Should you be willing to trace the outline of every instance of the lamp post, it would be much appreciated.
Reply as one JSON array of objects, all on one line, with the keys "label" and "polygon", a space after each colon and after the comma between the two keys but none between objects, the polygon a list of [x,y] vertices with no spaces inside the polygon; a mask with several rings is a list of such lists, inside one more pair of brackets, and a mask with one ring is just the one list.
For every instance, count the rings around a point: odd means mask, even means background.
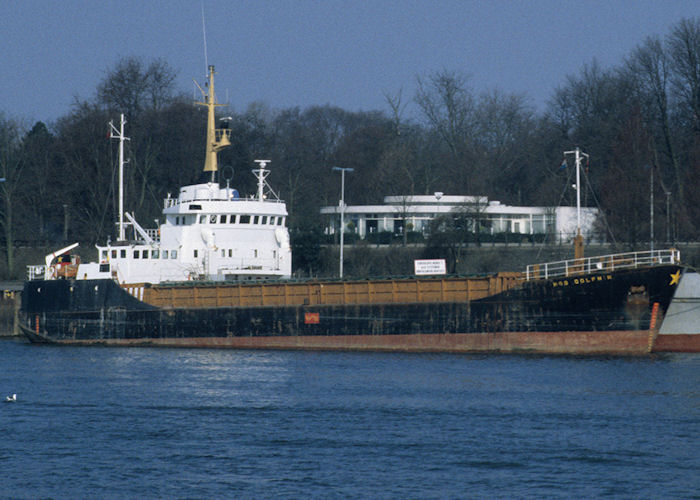
[{"label": "lamp post", "polygon": [[344,197],[345,172],[352,172],[355,170],[353,168],[349,168],[337,167],[333,166],[332,171],[341,171],[341,198],[339,203],[340,207],[340,247],[339,270],[339,276],[342,280],[343,274],[343,261],[344,239],[344,212],[345,208]]}]

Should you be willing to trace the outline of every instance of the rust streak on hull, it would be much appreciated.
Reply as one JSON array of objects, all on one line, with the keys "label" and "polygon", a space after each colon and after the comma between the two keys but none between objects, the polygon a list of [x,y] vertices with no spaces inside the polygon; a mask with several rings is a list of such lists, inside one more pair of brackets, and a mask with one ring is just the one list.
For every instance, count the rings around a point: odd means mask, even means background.
[{"label": "rust streak on hull", "polygon": [[211,348],[263,349],[381,351],[411,352],[494,353],[524,353],[590,355],[648,355],[648,332],[640,330],[624,331],[574,332],[504,332],[469,334],[432,334],[332,336],[244,337],[159,338],[92,340],[60,340],[55,343],[73,345],[140,346]]}]

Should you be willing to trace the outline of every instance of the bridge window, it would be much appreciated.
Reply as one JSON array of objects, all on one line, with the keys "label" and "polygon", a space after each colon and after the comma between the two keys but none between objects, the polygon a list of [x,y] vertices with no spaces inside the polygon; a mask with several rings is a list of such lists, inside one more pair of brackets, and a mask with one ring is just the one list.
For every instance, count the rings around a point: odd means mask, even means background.
[{"label": "bridge window", "polygon": [[240,215],[240,223],[243,224],[250,224],[251,216],[249,215]]},{"label": "bridge window", "polygon": [[206,222],[206,215],[200,215],[199,219],[199,223],[201,224],[205,224]]},{"label": "bridge window", "polygon": [[284,219],[284,217],[278,217],[277,224],[278,225],[283,225]]},{"label": "bridge window", "polygon": [[257,215],[255,215],[253,219],[253,224],[256,225],[257,225],[259,220],[259,216]]},{"label": "bridge window", "polygon": [[134,250],[133,253],[133,258],[135,259],[139,259],[139,250]]},{"label": "bridge window", "polygon": [[198,257],[198,251],[199,250],[195,249],[193,251],[193,257],[196,258]]},{"label": "bridge window", "polygon": [[151,258],[154,259],[159,259],[159,250],[153,250],[151,254]]},{"label": "bridge window", "polygon": [[173,259],[177,259],[177,250],[171,250],[170,253],[170,258]]},{"label": "bridge window", "polygon": [[125,257],[126,259],[126,251],[127,250],[124,249],[120,250],[120,258],[124,259]]},{"label": "bridge window", "polygon": [[261,223],[263,225],[267,225],[268,217],[269,216],[262,216]]},{"label": "bridge window", "polygon": [[111,249],[111,257],[114,259],[118,258],[117,257],[117,251],[113,249],[112,251]]},{"label": "bridge window", "polygon": [[209,217],[209,222],[212,224],[216,223],[217,219],[217,215],[211,214]]}]

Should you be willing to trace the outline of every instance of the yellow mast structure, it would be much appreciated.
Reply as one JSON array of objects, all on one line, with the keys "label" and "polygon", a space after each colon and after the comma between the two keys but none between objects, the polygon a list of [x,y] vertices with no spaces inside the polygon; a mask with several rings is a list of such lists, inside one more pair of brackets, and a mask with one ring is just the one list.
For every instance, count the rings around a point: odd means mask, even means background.
[{"label": "yellow mast structure", "polygon": [[214,88],[214,66],[209,64],[208,87],[208,91],[204,90],[195,82],[203,96],[204,100],[203,102],[198,101],[195,103],[207,107],[208,114],[207,127],[207,140],[205,162],[203,172],[211,172],[211,183],[215,180],[215,173],[218,169],[217,158],[217,152],[226,147],[230,146],[230,138],[231,130],[227,128],[216,128],[215,123],[215,108],[223,105],[217,103]]}]

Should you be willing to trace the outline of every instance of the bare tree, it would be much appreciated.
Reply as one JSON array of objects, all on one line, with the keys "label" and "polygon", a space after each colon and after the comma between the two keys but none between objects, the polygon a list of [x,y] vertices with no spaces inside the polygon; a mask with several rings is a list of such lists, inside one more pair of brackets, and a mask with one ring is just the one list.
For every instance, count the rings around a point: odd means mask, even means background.
[{"label": "bare tree", "polygon": [[17,122],[0,115],[0,176],[4,179],[0,184],[0,194],[2,201],[0,208],[0,223],[2,224],[5,241],[7,271],[9,275],[14,277],[14,241],[13,206],[15,195],[20,184],[23,169],[26,164],[22,157],[20,139],[20,127]]},{"label": "bare tree", "polygon": [[110,203],[113,199],[113,182],[116,169],[114,158],[110,158],[110,143],[106,136],[107,124],[110,116],[92,103],[78,103],[71,115],[59,120],[57,127],[57,154],[63,170],[68,189],[66,194],[70,200],[73,226],[82,239],[94,242],[98,241],[111,231]]},{"label": "bare tree", "polygon": [[172,99],[176,73],[167,63],[159,59],[154,60],[146,66],[143,61],[135,57],[128,57],[120,60],[113,70],[109,72],[99,85],[97,91],[97,99],[106,105],[108,109],[123,113],[132,118],[145,109],[159,110]]},{"label": "bare tree", "polygon": [[474,146],[475,126],[476,122],[475,115],[476,111],[475,100],[467,84],[466,77],[447,71],[443,71],[432,76],[425,80],[418,78],[418,90],[415,100],[422,112],[429,126],[438,136],[449,152],[448,168],[453,182],[458,185],[458,189],[469,191],[473,180],[473,162],[471,156]]},{"label": "bare tree", "polygon": [[641,99],[645,104],[645,108],[650,117],[650,124],[660,132],[661,140],[656,143],[662,145],[664,156],[668,158],[673,170],[675,183],[680,193],[683,191],[681,166],[676,153],[671,131],[669,103],[670,61],[659,37],[655,36],[646,38],[644,43],[633,51],[631,57],[627,59],[626,66],[638,83]]},{"label": "bare tree", "polygon": [[673,73],[672,79],[675,91],[679,99],[687,106],[694,133],[700,135],[700,19],[682,19],[679,24],[674,27],[668,37],[668,43]]},{"label": "bare tree", "polygon": [[474,173],[479,180],[477,184],[479,191],[470,194],[488,194],[492,196],[504,196],[510,201],[522,203],[522,188],[531,182],[528,176],[527,147],[536,128],[533,118],[534,111],[527,105],[525,96],[517,94],[507,94],[497,90],[484,94],[479,98],[476,111],[477,131],[475,142],[478,153],[475,158]]}]

